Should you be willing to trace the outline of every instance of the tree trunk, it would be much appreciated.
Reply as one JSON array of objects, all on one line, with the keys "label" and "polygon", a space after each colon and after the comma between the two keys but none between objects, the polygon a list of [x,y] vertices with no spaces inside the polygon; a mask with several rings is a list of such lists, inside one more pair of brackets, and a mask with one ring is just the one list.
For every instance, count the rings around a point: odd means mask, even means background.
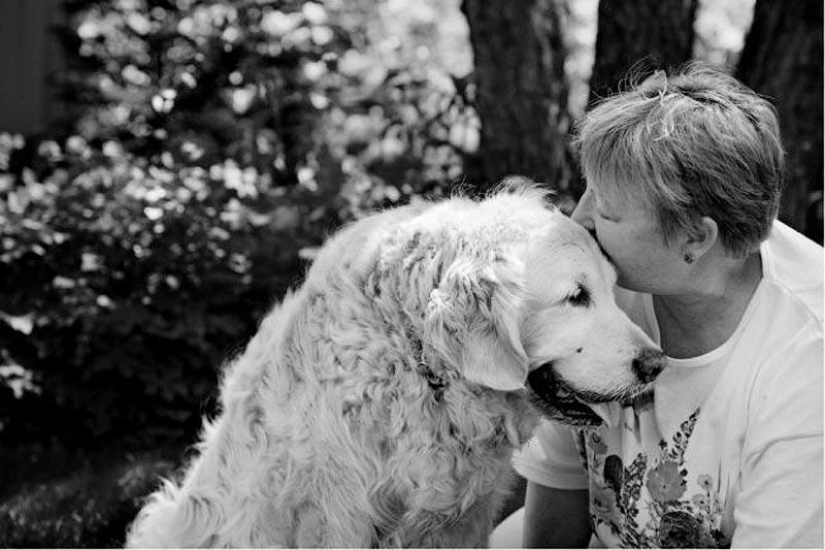
[{"label": "tree trunk", "polygon": [[[780,218],[793,227],[822,242],[821,196],[823,181],[823,74],[822,53],[823,5],[821,0],[801,0],[789,3],[772,0],[757,0],[751,28],[747,35],[736,73],[739,79],[757,92],[769,98],[777,108],[784,145],[787,151],[785,181]],[[806,223],[806,214],[814,220]],[[815,199],[817,192],[820,201],[817,206]]]},{"label": "tree trunk", "polygon": [[524,175],[562,192],[569,190],[571,175],[567,138],[569,119],[567,108],[567,86],[564,72],[565,50],[562,38],[560,0],[462,0],[462,10],[467,18],[475,61],[476,107],[481,123],[481,133],[478,154],[465,162],[465,172],[470,183],[482,190],[509,175]]},{"label": "tree trunk", "polygon": [[660,69],[679,66],[691,59],[694,36],[694,20],[699,0],[600,0],[598,10],[598,23],[594,65],[590,83],[590,102],[622,90],[623,80],[631,68],[641,75]]}]

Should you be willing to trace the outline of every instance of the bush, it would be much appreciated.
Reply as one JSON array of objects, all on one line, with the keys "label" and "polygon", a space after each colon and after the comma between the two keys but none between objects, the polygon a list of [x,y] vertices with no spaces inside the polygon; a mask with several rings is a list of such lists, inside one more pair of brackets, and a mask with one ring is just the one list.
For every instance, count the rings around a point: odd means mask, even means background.
[{"label": "bush", "polygon": [[0,202],[0,269],[7,284],[0,293],[0,310],[28,337],[9,353],[35,374],[34,384],[42,390],[37,403],[58,409],[47,429],[50,433],[75,432],[88,438],[140,432],[142,426],[156,427],[166,436],[190,435],[202,412],[195,405],[210,396],[221,361],[250,335],[260,317],[301,269],[300,248],[316,245],[323,238],[326,210],[312,217],[313,202],[324,200],[295,188],[279,193],[279,205],[273,208],[263,198],[269,191],[254,174],[244,173],[231,160],[207,170],[189,166],[176,171],[106,148],[97,151],[77,136],[62,145],[54,141],[41,142],[33,164],[41,166],[41,174],[24,168],[21,181],[5,178],[5,201]]}]

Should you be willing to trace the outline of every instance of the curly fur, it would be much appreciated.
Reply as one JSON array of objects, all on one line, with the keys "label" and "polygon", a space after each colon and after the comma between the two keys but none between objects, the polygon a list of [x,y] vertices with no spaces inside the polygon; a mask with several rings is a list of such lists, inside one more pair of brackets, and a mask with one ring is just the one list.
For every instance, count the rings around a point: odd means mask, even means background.
[{"label": "curly fur", "polygon": [[396,209],[360,221],[338,233],[320,251],[302,286],[269,312],[243,354],[228,367],[221,388],[221,416],[205,424],[199,450],[180,484],[168,482],[150,497],[130,529],[127,544],[134,547],[242,546],[329,547],[461,547],[486,545],[498,504],[509,490],[510,454],[529,437],[539,416],[524,385],[532,366],[521,335],[530,295],[525,283],[528,244],[563,218],[545,205],[542,191],[528,187],[505,190],[479,202],[460,197]]}]

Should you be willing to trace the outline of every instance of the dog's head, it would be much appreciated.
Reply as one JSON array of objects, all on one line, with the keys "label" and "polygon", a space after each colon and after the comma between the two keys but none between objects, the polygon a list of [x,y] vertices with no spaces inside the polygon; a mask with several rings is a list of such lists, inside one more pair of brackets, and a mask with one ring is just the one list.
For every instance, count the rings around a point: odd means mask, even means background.
[{"label": "dog's head", "polygon": [[616,280],[616,272],[586,230],[564,216],[556,215],[554,220],[536,238],[532,239],[526,253],[528,259],[525,284],[529,298],[522,316],[520,335],[530,362],[528,384],[547,415],[559,417],[568,422],[578,424],[599,423],[599,418],[583,402],[629,401],[647,388],[666,365],[665,356],[649,337],[616,305],[613,291]]},{"label": "dog's head", "polygon": [[530,188],[496,194],[480,202],[457,198],[439,203],[404,221],[391,234],[391,245],[382,244],[381,269],[395,274],[399,300],[421,334],[422,343],[436,352],[448,366],[469,382],[500,391],[528,391],[548,416],[579,424],[597,423],[600,419],[584,404],[629,399],[644,390],[664,366],[664,356],[658,348],[617,306],[614,299],[615,272],[587,231],[545,203],[542,193]]}]

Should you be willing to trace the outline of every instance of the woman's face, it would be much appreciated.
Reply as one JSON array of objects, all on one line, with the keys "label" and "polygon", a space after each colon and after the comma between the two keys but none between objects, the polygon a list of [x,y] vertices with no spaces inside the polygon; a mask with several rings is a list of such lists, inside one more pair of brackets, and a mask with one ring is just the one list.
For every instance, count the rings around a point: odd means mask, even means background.
[{"label": "woman's face", "polygon": [[588,182],[588,186],[571,217],[593,233],[605,253],[617,269],[619,286],[636,291],[658,294],[670,294],[677,293],[684,288],[686,272],[680,245],[675,241],[666,246],[661,231],[655,218],[640,202],[627,197],[620,197],[613,189],[606,189],[597,182]]}]

